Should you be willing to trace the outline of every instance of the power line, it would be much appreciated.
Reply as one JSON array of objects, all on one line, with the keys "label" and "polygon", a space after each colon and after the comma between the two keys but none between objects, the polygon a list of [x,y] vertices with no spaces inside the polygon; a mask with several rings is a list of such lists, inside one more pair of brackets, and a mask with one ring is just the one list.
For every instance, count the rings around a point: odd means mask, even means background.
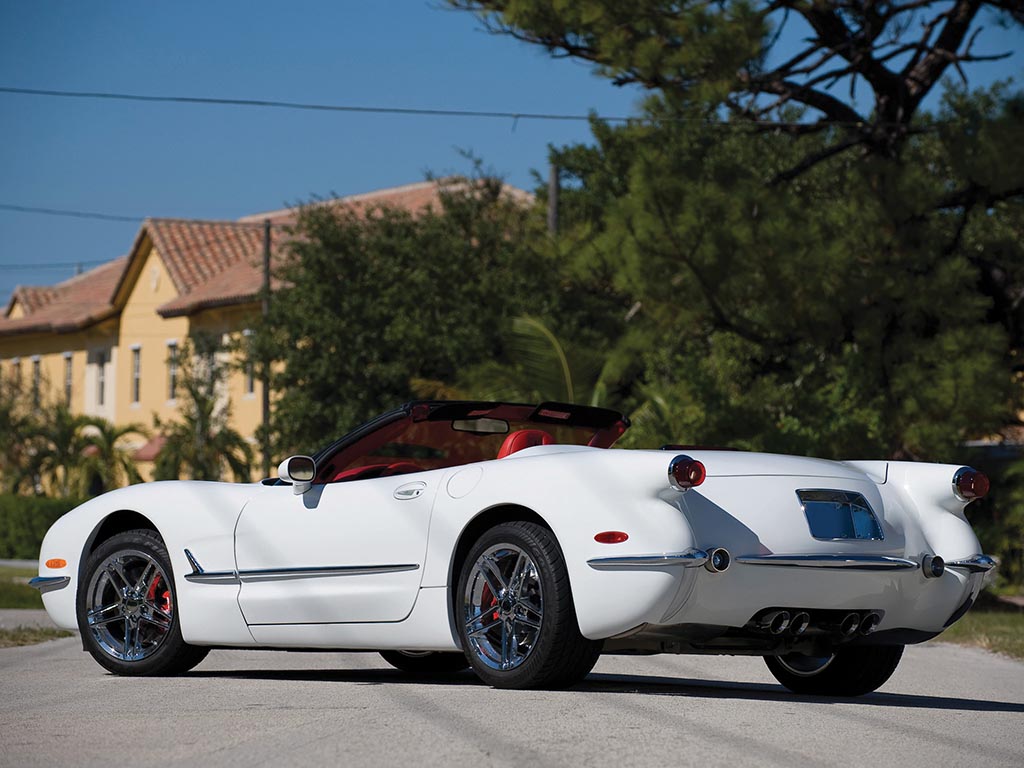
[{"label": "power line", "polygon": [[109,263],[110,260],[83,260],[74,262],[28,263],[4,263],[0,264],[0,270],[14,271],[19,270],[66,269],[75,269],[79,267],[97,265]]},{"label": "power line", "polygon": [[[595,119],[608,123],[647,124],[672,123],[706,125],[709,121],[702,117],[671,116],[611,116],[595,114],[582,115],[578,114],[430,108],[371,106],[282,101],[278,100],[139,94],[98,91],[77,91],[0,86],[0,93],[50,97],[183,104],[233,106],[327,112],[497,119],[524,120],[566,121],[586,122]],[[720,121],[713,123],[716,128],[746,130],[751,127],[786,129],[805,128],[817,124],[758,120]],[[829,126],[861,128],[865,124],[859,121],[829,121],[822,121]]]},{"label": "power line", "polygon": [[[175,217],[150,217],[139,215],[102,213],[73,210],[0,203],[0,210],[16,212],[89,219],[105,221],[139,223],[147,218],[166,219]],[[199,225],[210,224],[245,229],[255,229],[264,227],[262,222],[248,222],[213,220],[197,219],[182,219]],[[210,239],[211,243],[220,242],[215,239]]]},{"label": "power line", "polygon": [[[294,102],[273,100],[201,97],[187,96],[163,96],[106,92],[35,89],[0,86],[0,92],[16,94],[55,97],[169,103],[239,106],[314,111],[429,116],[487,118],[525,120],[590,121],[590,115],[453,109],[365,106]],[[607,117],[597,116],[602,120],[609,122],[631,122],[642,118],[614,116]]]},{"label": "power line", "polygon": [[143,220],[145,216],[136,216],[79,211],[75,210],[47,208],[0,203],[0,210],[70,217],[111,221],[136,223]]}]

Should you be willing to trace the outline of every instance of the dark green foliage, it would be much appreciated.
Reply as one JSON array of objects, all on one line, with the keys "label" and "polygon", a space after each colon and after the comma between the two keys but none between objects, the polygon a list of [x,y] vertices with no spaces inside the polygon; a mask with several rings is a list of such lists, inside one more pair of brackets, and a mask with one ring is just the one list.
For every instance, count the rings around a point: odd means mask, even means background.
[{"label": "dark green foliage", "polygon": [[281,457],[294,450],[311,451],[369,418],[414,396],[412,379],[453,382],[461,368],[501,355],[501,332],[511,318],[525,312],[547,313],[556,301],[558,284],[550,260],[534,246],[545,237],[540,216],[522,201],[509,198],[498,180],[478,178],[446,182],[442,208],[414,215],[393,209],[376,209],[363,214],[316,204],[305,207],[287,265],[279,275],[285,286],[273,296],[269,323],[256,335],[253,356],[266,354],[284,364],[274,370],[273,391],[279,394],[273,413]]},{"label": "dark green foliage", "polygon": [[228,370],[219,339],[206,334],[195,334],[177,352],[178,377],[176,397],[180,402],[178,421],[162,422],[156,420],[155,427],[167,439],[154,466],[154,480],[188,479],[214,481],[223,480],[229,470],[235,481],[249,482],[253,460],[252,447],[240,433],[230,426],[230,403],[221,396]]},{"label": "dark green foliage", "polygon": [[70,499],[49,499],[41,497],[3,494],[0,497],[0,559],[37,559],[44,534],[56,520],[81,502]]}]

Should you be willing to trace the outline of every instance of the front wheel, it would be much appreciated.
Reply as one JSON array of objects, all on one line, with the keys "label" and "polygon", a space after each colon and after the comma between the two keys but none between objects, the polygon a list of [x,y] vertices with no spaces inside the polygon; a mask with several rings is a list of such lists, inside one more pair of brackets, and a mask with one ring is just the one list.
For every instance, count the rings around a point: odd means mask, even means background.
[{"label": "front wheel", "polygon": [[602,643],[584,639],[579,630],[564,558],[552,533],[544,527],[524,520],[497,525],[483,534],[470,550],[461,571],[456,594],[456,613],[461,641],[467,658],[477,675],[487,683],[500,688],[533,688],[571,685],[583,679],[593,667],[600,653]]},{"label": "front wheel", "polygon": [[203,661],[209,649],[186,644],[181,637],[175,591],[169,559],[164,543],[154,531],[140,529],[120,533],[101,543],[87,560],[77,598],[77,619],[85,647],[99,664],[117,675],[138,676],[172,675],[187,671]]},{"label": "front wheel", "polygon": [[840,696],[849,697],[863,695],[874,691],[886,682],[895,671],[903,653],[904,645],[892,646],[870,646],[841,648],[826,656],[811,656],[797,653],[764,657],[769,670],[783,686],[796,693],[826,696]]}]

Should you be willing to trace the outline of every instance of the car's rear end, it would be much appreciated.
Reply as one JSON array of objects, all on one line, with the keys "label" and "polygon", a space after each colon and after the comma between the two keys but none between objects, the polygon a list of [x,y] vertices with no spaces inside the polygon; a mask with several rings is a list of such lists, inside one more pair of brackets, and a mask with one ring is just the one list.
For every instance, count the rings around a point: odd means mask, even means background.
[{"label": "car's rear end", "polygon": [[[963,615],[976,597],[995,561],[985,556],[964,515],[964,507],[988,489],[984,476],[959,466],[876,462],[842,463],[794,457],[697,450],[685,452],[644,452],[645,460],[664,465],[666,487],[658,495],[660,502],[675,506],[692,531],[693,548],[690,552],[638,551],[640,540],[588,561],[592,569],[621,572],[676,566],[680,593],[668,603],[670,609],[610,641],[609,647],[654,651],[768,653],[846,644],[906,644],[930,639]],[[687,486],[669,478],[671,464]]]}]

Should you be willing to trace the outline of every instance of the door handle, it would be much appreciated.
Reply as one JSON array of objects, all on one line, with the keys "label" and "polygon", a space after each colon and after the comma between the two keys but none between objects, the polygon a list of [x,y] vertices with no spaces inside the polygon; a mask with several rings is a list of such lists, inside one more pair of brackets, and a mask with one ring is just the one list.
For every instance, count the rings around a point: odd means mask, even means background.
[{"label": "door handle", "polygon": [[408,483],[401,486],[394,491],[394,498],[401,500],[409,500],[417,498],[426,490],[426,483],[417,480],[416,482]]}]

